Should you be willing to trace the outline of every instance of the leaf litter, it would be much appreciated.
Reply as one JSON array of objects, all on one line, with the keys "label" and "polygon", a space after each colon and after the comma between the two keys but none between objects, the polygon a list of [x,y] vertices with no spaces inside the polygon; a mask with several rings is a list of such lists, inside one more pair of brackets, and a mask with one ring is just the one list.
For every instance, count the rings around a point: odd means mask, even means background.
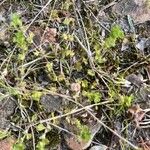
[{"label": "leaf litter", "polygon": [[[121,149],[123,146],[125,149],[141,147],[145,150],[149,149],[149,111],[148,107],[150,106],[149,74],[149,36],[148,31],[142,32],[141,28],[147,29],[150,18],[150,9],[148,0],[114,1],[73,1],[67,0],[54,3],[53,11],[51,7],[53,3],[41,1],[36,3],[31,1],[30,5],[26,2],[19,4],[16,1],[6,14],[5,10],[0,17],[0,26],[2,31],[0,35],[1,47],[5,52],[1,54],[1,68],[9,67],[10,73],[3,75],[1,79],[5,84],[1,83],[2,94],[10,94],[15,100],[15,105],[8,103],[6,108],[3,107],[4,113],[0,112],[0,116],[4,123],[1,128],[12,130],[12,135],[16,136],[20,135],[20,143],[16,143],[15,146],[30,147],[41,149],[60,149],[88,149]],[[13,9],[21,15],[23,24],[14,24],[15,29],[8,29],[9,23],[8,15]],[[106,129],[100,124],[95,121],[88,113],[89,110],[98,119],[104,118],[103,121],[108,127]],[[50,145],[52,131],[57,131],[58,137],[55,144]],[[27,31],[27,35],[24,31],[37,11],[37,15],[33,23]],[[24,46],[20,47],[17,46],[17,40],[23,40]],[[31,64],[27,70],[23,68],[23,63]],[[118,133],[123,137],[122,141],[113,133]],[[16,36],[14,41],[9,39],[9,35]],[[40,13],[41,6],[46,7],[45,11]],[[8,109],[12,109],[6,117],[1,115],[7,113]],[[2,6],[9,7],[9,3],[4,2]],[[20,60],[17,57],[18,53],[23,54]],[[128,81],[124,87],[120,86],[124,81]],[[21,33],[21,39],[17,38],[18,33]],[[11,78],[11,84],[5,80]],[[84,113],[75,113],[81,109]],[[16,50],[10,55],[9,50]],[[74,39],[74,34],[80,36]],[[131,119],[126,113],[131,114]],[[4,50],[8,47],[8,53]],[[6,48],[5,42],[9,43]],[[18,108],[15,112],[16,104]],[[1,141],[2,145],[5,138]],[[46,47],[42,46],[46,43]],[[135,131],[136,127],[139,130]],[[31,48],[33,50],[27,51]],[[91,58],[89,60],[89,53]]]}]

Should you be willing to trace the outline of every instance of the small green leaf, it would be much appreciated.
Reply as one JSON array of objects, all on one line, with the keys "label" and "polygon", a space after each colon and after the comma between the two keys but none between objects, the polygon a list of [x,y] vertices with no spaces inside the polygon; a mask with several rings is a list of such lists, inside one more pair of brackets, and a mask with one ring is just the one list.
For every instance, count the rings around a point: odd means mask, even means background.
[{"label": "small green leaf", "polygon": [[46,129],[46,127],[42,124],[40,124],[36,126],[37,131],[41,131]]},{"label": "small green leaf", "polygon": [[22,25],[22,20],[20,18],[19,14],[15,13],[14,12],[11,16],[11,26],[13,26],[15,28],[19,27],[17,26],[21,27]]},{"label": "small green leaf", "polygon": [[88,97],[88,98],[92,103],[92,100],[95,104],[96,103],[100,102],[101,98],[101,94],[98,92],[94,91],[90,92],[85,92],[84,90],[83,95]]},{"label": "small green leaf", "polygon": [[50,72],[54,71],[53,70],[53,63],[52,62],[48,62],[46,65],[47,70]]},{"label": "small green leaf", "polygon": [[19,32],[15,33],[15,36],[13,38],[13,42],[17,44],[17,46],[23,50],[27,50],[27,44],[26,39],[23,32],[21,31],[17,31]]},{"label": "small green leaf", "polygon": [[13,150],[25,150],[25,146],[24,143],[20,142],[15,144],[14,143]]},{"label": "small green leaf", "polygon": [[89,69],[87,73],[89,74],[87,75],[94,76],[95,76],[95,72],[93,70]]},{"label": "small green leaf", "polygon": [[51,17],[52,19],[56,19],[59,18],[58,15],[58,10],[54,9],[55,10],[51,10]]},{"label": "small green leaf", "polygon": [[26,139],[29,140],[32,138],[32,134],[27,133],[26,135]]},{"label": "small green leaf", "polygon": [[18,54],[18,60],[22,61],[23,60],[25,59],[25,55],[23,54]]},{"label": "small green leaf", "polygon": [[111,29],[111,31],[110,36],[116,39],[123,39],[124,37],[124,32],[123,31],[119,25],[114,25]]},{"label": "small green leaf", "polygon": [[124,37],[124,33],[120,26],[118,25],[114,25],[111,29],[111,31],[108,38],[105,39],[104,48],[108,49],[107,48],[115,47],[116,45],[116,41],[119,39],[123,39]]},{"label": "small green leaf", "polygon": [[84,125],[83,126],[79,120],[76,120],[75,122],[77,127],[80,131],[79,136],[78,134],[79,139],[86,141],[89,141],[91,137],[91,133],[88,127],[89,126]]},{"label": "small green leaf", "polygon": [[105,39],[105,42],[104,47],[107,48],[115,47],[116,43],[116,39],[113,37],[109,37]]},{"label": "small green leaf", "polygon": [[39,101],[42,95],[42,92],[37,91],[33,91],[31,96],[33,100],[38,101]]},{"label": "small green leaf", "polygon": [[74,41],[74,36],[70,34],[64,33],[62,35],[62,39],[66,41]]},{"label": "small green leaf", "polygon": [[63,32],[62,37],[64,40],[68,40],[68,36],[65,32],[64,34]]},{"label": "small green leaf", "polygon": [[33,43],[34,33],[33,32],[29,32],[29,34],[27,38],[28,43],[32,44]]},{"label": "small green leaf", "polygon": [[68,49],[69,50],[65,50],[65,56],[70,56],[70,57],[74,56],[74,52],[73,51]]},{"label": "small green leaf", "polygon": [[49,140],[45,138],[41,140],[40,140],[37,145],[36,148],[37,146],[37,150],[45,150],[45,147],[48,143],[49,145]]},{"label": "small green leaf", "polygon": [[88,86],[88,81],[86,80],[82,80],[81,84],[83,88],[87,88]]},{"label": "small green leaf", "polygon": [[121,106],[125,107],[124,108],[128,107],[126,108],[130,107],[133,101],[133,97],[134,99],[133,95],[128,96],[126,95],[120,95],[120,102]]},{"label": "small green leaf", "polygon": [[88,127],[84,125],[81,127],[81,128],[79,137],[83,140],[85,141],[89,141],[91,137],[91,133]]},{"label": "small green leaf", "polygon": [[0,140],[8,136],[8,132],[1,130],[0,131]]},{"label": "small green leaf", "polygon": [[73,40],[74,42],[74,36],[70,34],[68,34],[68,41],[72,42]]},{"label": "small green leaf", "polygon": [[62,22],[66,25],[68,25],[73,22],[74,22],[74,19],[72,18],[64,18],[66,19]]},{"label": "small green leaf", "polygon": [[37,114],[33,114],[32,119],[31,117],[31,121],[37,121],[38,117],[38,115]]}]

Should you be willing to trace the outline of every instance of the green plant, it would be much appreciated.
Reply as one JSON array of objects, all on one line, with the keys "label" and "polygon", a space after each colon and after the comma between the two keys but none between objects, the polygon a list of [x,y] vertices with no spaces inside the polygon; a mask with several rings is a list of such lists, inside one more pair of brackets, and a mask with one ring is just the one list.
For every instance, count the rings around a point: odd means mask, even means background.
[{"label": "green plant", "polygon": [[125,82],[124,81],[123,79],[119,79],[118,83],[117,81],[115,85],[111,84],[109,86],[109,92],[108,90],[109,99],[113,104],[114,102],[113,113],[113,114],[122,115],[120,114],[124,113],[124,111],[132,105],[134,98],[135,97],[131,94],[132,95],[126,95],[121,93],[121,87],[120,85]]},{"label": "green plant", "polygon": [[22,27],[22,20],[20,19],[20,15],[16,13],[13,13],[11,16],[11,21],[10,25],[14,27],[16,30],[19,26],[19,28]]},{"label": "green plant", "polygon": [[9,133],[3,130],[0,130],[0,140],[8,136],[9,134]]},{"label": "green plant", "polygon": [[40,139],[37,144],[36,147],[38,150],[45,150],[46,145],[50,144],[49,143],[49,141],[46,137],[45,133],[38,139]]},{"label": "green plant", "polygon": [[92,91],[88,91],[90,92],[83,91],[83,95],[87,97],[91,103],[92,102],[97,103],[101,101],[101,93],[100,92]]},{"label": "green plant", "polygon": [[[21,31],[16,31],[18,32],[14,34],[13,42],[16,43],[17,47],[19,47],[21,49],[26,51],[28,47],[27,46],[26,38],[25,37],[23,32]],[[22,60],[23,60],[23,59],[22,58]]]},{"label": "green plant", "polygon": [[40,99],[43,94],[43,92],[37,91],[32,91],[31,96],[31,98],[35,101],[39,102]]},{"label": "green plant", "polygon": [[[1,90],[0,97],[0,101],[7,97],[12,97],[16,101],[18,106],[16,113],[12,116],[10,118],[13,123],[21,129],[16,132],[15,135],[18,136],[18,140],[14,146],[14,150],[23,150],[28,148],[28,143],[31,143],[32,149],[44,150],[48,147],[52,148],[56,146],[59,138],[62,138],[59,134],[63,124],[66,130],[76,135],[81,140],[87,141],[93,136],[89,127],[91,118],[81,118],[87,116],[79,116],[80,113],[75,112],[79,110],[86,111],[86,108],[90,108],[94,115],[100,113],[96,111],[101,110],[102,119],[97,115],[92,117],[104,120],[101,120],[112,128],[112,121],[122,117],[127,109],[131,106],[134,99],[132,95],[127,95],[121,85],[131,85],[124,80],[124,74],[129,74],[128,69],[124,70],[128,67],[132,70],[133,67],[128,65],[133,64],[137,65],[136,62],[130,63],[129,59],[126,63],[124,60],[124,54],[119,52],[122,39],[124,39],[124,33],[120,26],[116,24],[111,27],[110,32],[107,37],[103,40],[105,35],[101,27],[92,19],[97,11],[97,6],[93,3],[83,8],[81,7],[79,11],[77,6],[70,0],[64,0],[59,2],[52,1],[45,10],[44,12],[39,10],[34,19],[30,17],[36,13],[35,10],[39,9],[38,5],[27,18],[32,19],[27,21],[28,23],[31,21],[30,27],[28,30],[21,17],[18,13],[14,13],[11,15],[10,32],[10,43],[9,49],[4,48],[4,58],[2,53],[2,56],[0,60],[1,75],[0,86]],[[41,95],[53,94],[61,97],[62,101],[58,110],[52,110],[49,112],[44,109],[44,104],[41,103]],[[46,38],[51,38],[51,33],[48,29],[52,27],[57,29],[55,34],[56,36],[54,42],[45,43],[44,40],[39,43],[37,42],[33,43],[33,36],[35,42],[40,32],[46,31]],[[77,90],[73,87],[71,89],[71,83],[78,83],[81,87]],[[8,133],[2,132],[0,135],[0,139],[5,138],[10,134]],[[70,129],[66,126],[65,121],[68,121],[68,126],[75,125],[77,128]],[[53,136],[52,132],[58,132],[58,136]],[[127,44],[134,43],[128,39]],[[30,3],[30,7],[35,7],[34,4]],[[29,30],[35,29],[34,34]],[[63,119],[67,119],[63,122],[59,122]],[[51,99],[44,98],[48,101],[51,101]],[[46,105],[52,105],[47,102],[46,101]],[[145,59],[143,59],[140,64],[144,61],[145,65]],[[82,119],[76,121],[76,118]],[[55,102],[55,98],[51,103]],[[78,129],[77,133],[73,133]],[[120,133],[124,136],[124,132]],[[14,134],[13,130],[11,134]]]},{"label": "green plant", "polygon": [[25,36],[26,29],[24,25],[23,27],[23,25],[20,15],[16,14],[18,13],[13,13],[11,16],[11,21],[10,25],[13,30],[15,30],[15,32],[13,37],[13,41],[16,45],[18,49],[19,47],[21,51],[20,51],[18,56],[19,60],[23,61],[25,58],[26,52],[27,54],[29,44],[33,43],[33,35],[34,37],[33,33],[30,32],[28,36],[27,35]]},{"label": "green plant", "polygon": [[25,145],[23,141],[24,141],[24,138],[20,138],[13,146],[13,150],[25,150]]},{"label": "green plant", "polygon": [[119,97],[120,101],[119,102],[121,106],[121,107],[125,109],[125,108],[129,108],[131,105],[133,101],[134,97],[133,95],[128,95],[130,96],[126,95],[120,95],[120,99]]},{"label": "green plant", "polygon": [[11,16],[11,22],[10,24],[13,30],[16,30],[14,34],[13,41],[15,44],[16,42],[16,46],[21,49],[26,51],[28,47],[27,48],[27,43],[26,38],[24,34],[24,27],[22,23],[22,21],[20,17],[21,16],[16,13],[13,13]]},{"label": "green plant", "polygon": [[124,33],[120,26],[119,25],[116,25],[112,26],[112,27],[108,38],[106,38],[104,44],[104,48],[108,49],[112,47],[115,47],[116,45],[117,40],[125,38],[124,37]]},{"label": "green plant", "polygon": [[91,133],[89,129],[86,125],[82,125],[79,120],[76,120],[76,124],[78,129],[79,129],[80,132],[79,132],[78,136],[80,140],[88,141],[91,137]]}]

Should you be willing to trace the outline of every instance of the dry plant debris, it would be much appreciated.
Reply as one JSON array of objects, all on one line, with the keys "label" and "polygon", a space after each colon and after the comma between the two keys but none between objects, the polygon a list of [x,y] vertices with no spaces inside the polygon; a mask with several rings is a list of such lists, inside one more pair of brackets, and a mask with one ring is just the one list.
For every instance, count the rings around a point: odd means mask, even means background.
[{"label": "dry plant debris", "polygon": [[81,88],[80,84],[78,83],[72,83],[71,86],[71,91],[78,92],[80,92]]},{"label": "dry plant debris", "polygon": [[[0,133],[1,147],[9,150],[11,146],[8,137],[13,136],[18,140],[13,146],[13,150],[27,150],[25,149],[42,150],[49,149],[53,150],[57,149],[88,150],[113,149],[118,150],[123,149],[138,149],[138,146],[146,150],[148,149],[150,136],[149,131],[150,118],[149,114],[150,100],[150,66],[150,39],[149,35],[150,31],[150,5],[149,0],[85,0],[53,0],[27,1],[3,0],[0,4],[0,121],[0,128],[5,130]],[[131,120],[126,114],[127,111],[132,116]],[[139,137],[141,137],[141,145],[139,145]],[[134,137],[130,135],[134,133]]]},{"label": "dry plant debris", "polygon": [[149,139],[143,140],[143,138],[141,136],[140,139],[139,143],[140,147],[144,150],[150,150],[150,140]]},{"label": "dry plant debris", "polygon": [[54,43],[56,42],[57,30],[56,28],[51,28],[47,27],[45,30],[41,27],[36,26],[32,26],[31,28],[30,26],[29,32],[30,34],[33,33],[33,40],[37,46],[44,43]]},{"label": "dry plant debris", "polygon": [[143,120],[142,119],[145,117],[145,113],[143,109],[141,109],[139,105],[134,105],[136,106],[132,106],[132,107],[128,109],[128,111],[132,116],[132,117],[136,123],[136,126],[139,127],[139,122]]},{"label": "dry plant debris", "polygon": [[0,141],[0,149],[3,150],[12,150],[13,149],[13,145],[16,141],[15,142],[14,138],[8,137],[8,138],[1,140]]}]

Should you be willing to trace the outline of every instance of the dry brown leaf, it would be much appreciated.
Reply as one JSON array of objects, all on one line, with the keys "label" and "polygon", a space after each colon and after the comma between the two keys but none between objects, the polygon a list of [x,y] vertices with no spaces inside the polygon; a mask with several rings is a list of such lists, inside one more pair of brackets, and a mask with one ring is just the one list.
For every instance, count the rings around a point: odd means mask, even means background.
[{"label": "dry brown leaf", "polygon": [[137,127],[139,125],[139,121],[141,121],[145,116],[145,111],[144,113],[143,108],[142,110],[138,104],[134,106],[132,106],[132,107],[128,109],[128,114],[129,112],[132,116],[132,117],[136,123]]},{"label": "dry brown leaf", "polygon": [[43,41],[46,42],[56,42],[57,30],[56,28],[47,28],[45,31],[45,33],[43,37]]},{"label": "dry brown leaf", "polygon": [[71,91],[75,92],[79,92],[81,89],[81,87],[79,83],[72,83],[71,86]]},{"label": "dry brown leaf", "polygon": [[132,106],[132,107],[128,109],[128,112],[132,114],[133,115],[137,113],[142,111],[142,110],[139,105],[136,105]]},{"label": "dry brown leaf", "polygon": [[144,150],[150,150],[150,140],[143,140],[142,136],[141,138],[140,136],[139,146]]},{"label": "dry brown leaf", "polygon": [[85,143],[83,143],[77,140],[77,138],[73,137],[71,137],[66,140],[67,144],[69,147],[70,148],[73,150],[83,150],[82,147],[83,147]]},{"label": "dry brown leaf", "polygon": [[30,28],[28,32],[32,32],[34,34],[33,39],[34,42],[37,46],[41,44],[42,43],[54,43],[56,42],[57,30],[56,28],[49,28],[49,27],[45,29],[45,30],[38,26],[34,26],[30,27]]},{"label": "dry brown leaf", "polygon": [[13,144],[15,143],[15,139],[13,138],[7,138],[0,141],[0,149],[3,150],[12,150],[13,148]]}]

